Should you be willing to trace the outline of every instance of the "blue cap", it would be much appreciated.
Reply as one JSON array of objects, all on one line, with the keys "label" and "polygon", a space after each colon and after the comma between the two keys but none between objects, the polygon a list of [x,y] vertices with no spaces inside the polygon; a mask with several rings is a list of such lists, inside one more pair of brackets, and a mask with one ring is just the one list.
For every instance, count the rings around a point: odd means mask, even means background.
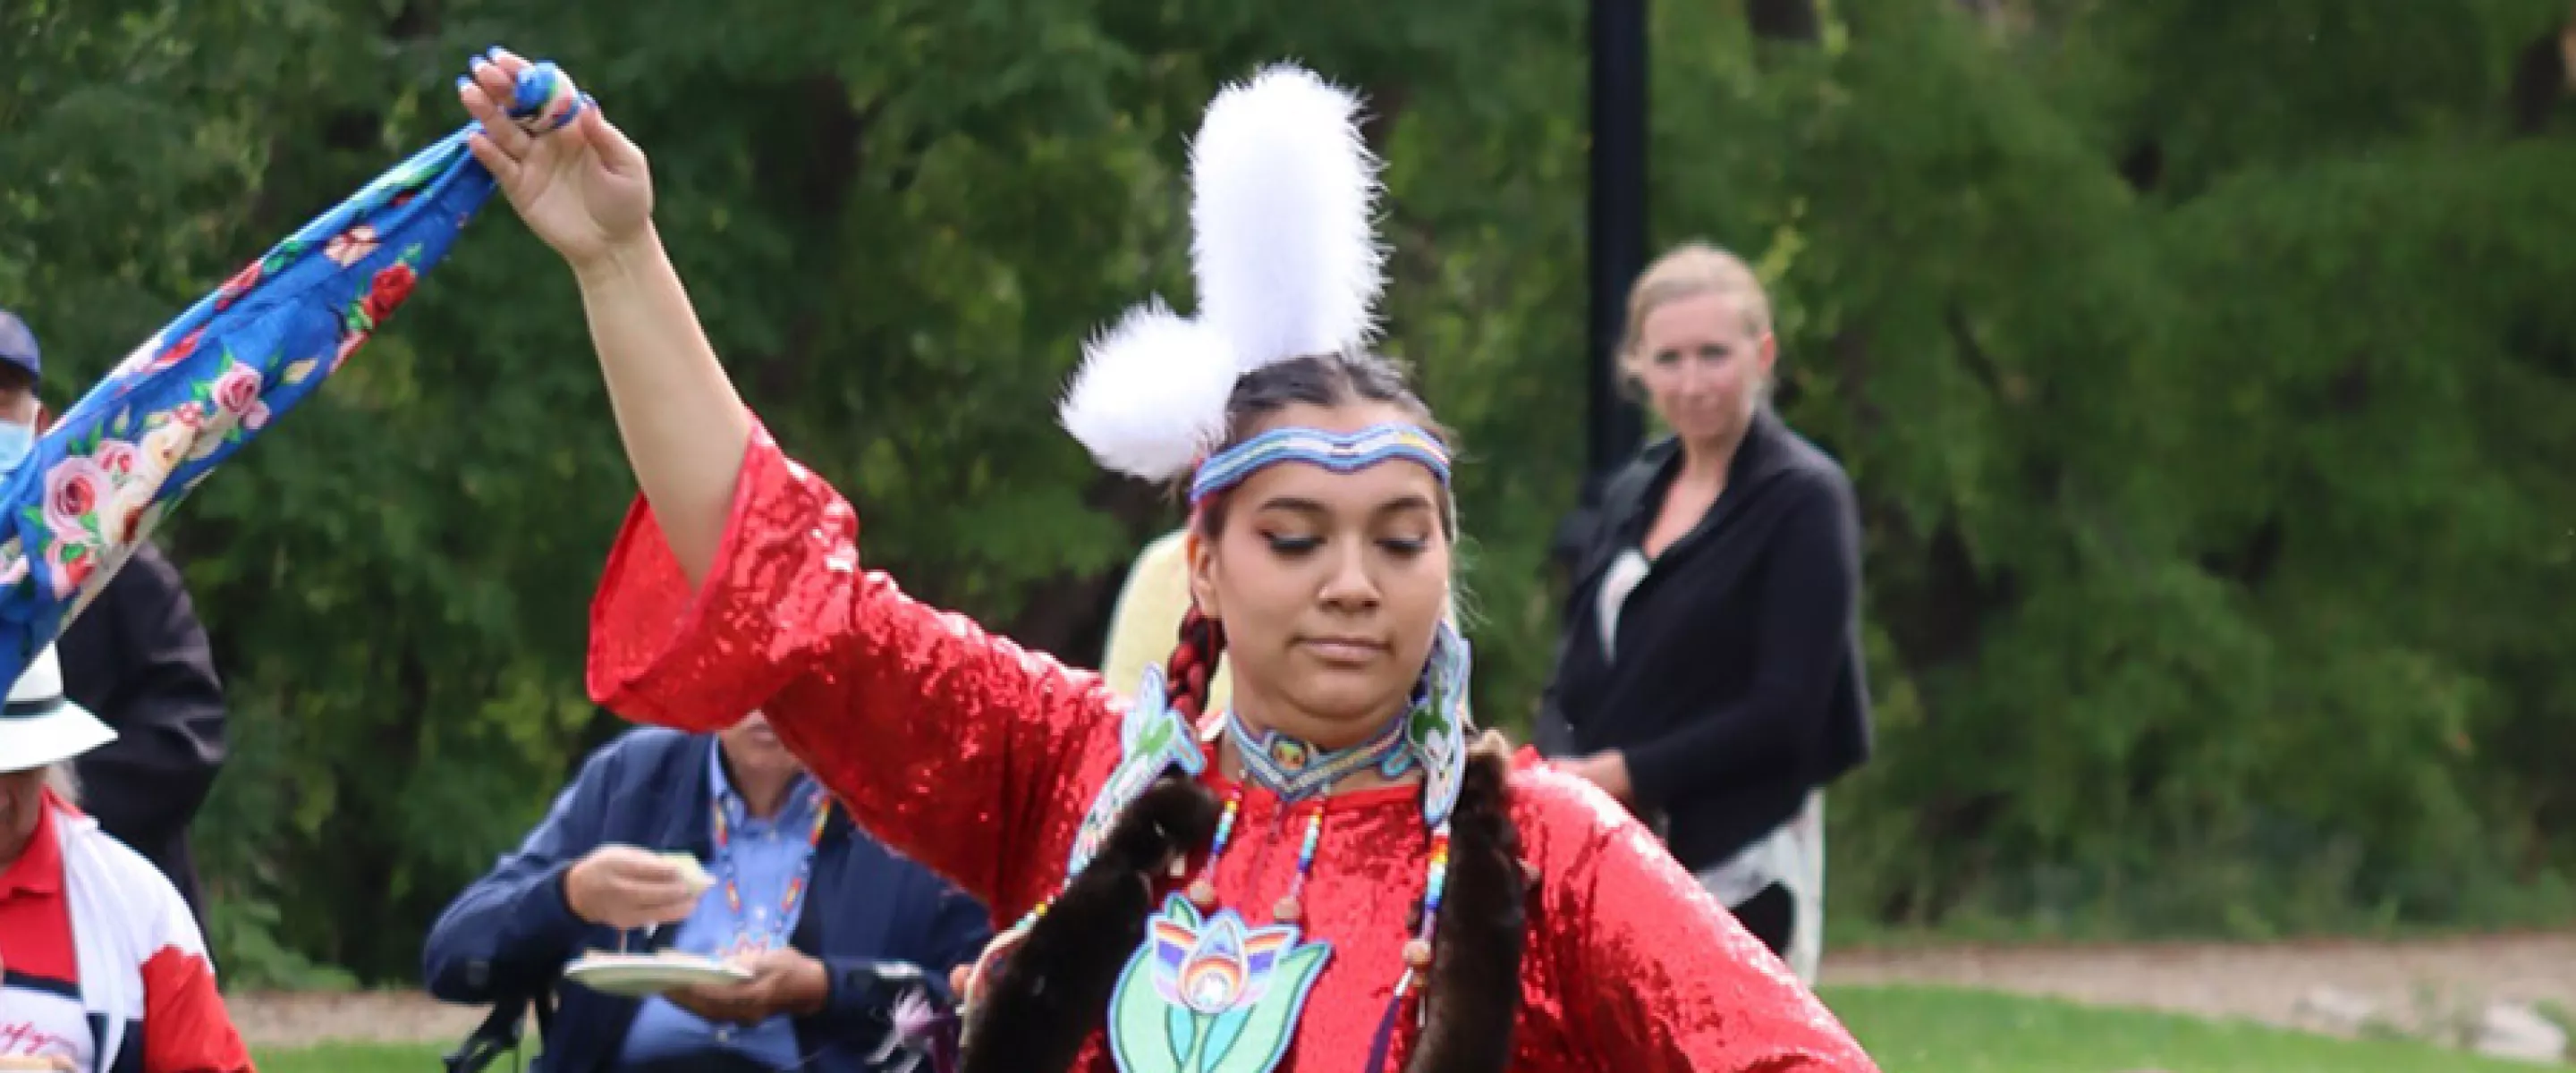
[{"label": "blue cap", "polygon": [[21,369],[32,377],[41,375],[39,348],[34,334],[17,315],[0,310],[0,362]]}]

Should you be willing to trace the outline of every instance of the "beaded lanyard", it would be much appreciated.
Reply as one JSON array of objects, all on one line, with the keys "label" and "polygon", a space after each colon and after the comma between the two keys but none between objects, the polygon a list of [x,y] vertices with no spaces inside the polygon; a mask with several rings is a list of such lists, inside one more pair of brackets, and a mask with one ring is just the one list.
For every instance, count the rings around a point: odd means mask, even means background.
[{"label": "beaded lanyard", "polygon": [[[815,817],[809,827],[806,851],[795,874],[790,877],[781,899],[777,924],[783,939],[785,931],[792,929],[791,921],[810,880],[815,856],[829,817],[830,803],[819,787],[807,793]],[[739,953],[750,937],[743,925],[743,904],[738,881],[738,866],[730,847],[730,823],[723,800],[720,796],[710,804],[713,817],[713,842],[722,872],[722,884],[728,909],[736,923],[735,945]]]}]

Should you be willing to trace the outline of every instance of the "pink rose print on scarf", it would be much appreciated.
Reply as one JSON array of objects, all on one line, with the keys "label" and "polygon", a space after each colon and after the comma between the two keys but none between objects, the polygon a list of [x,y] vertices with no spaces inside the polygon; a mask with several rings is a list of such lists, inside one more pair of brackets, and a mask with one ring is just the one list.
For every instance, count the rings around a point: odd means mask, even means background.
[{"label": "pink rose print on scarf", "polygon": [[54,543],[47,546],[46,559],[49,586],[56,598],[66,598],[79,591],[89,581],[97,566],[97,556],[88,549],[64,543]]},{"label": "pink rose print on scarf", "polygon": [[96,569],[101,534],[97,531],[96,514],[115,491],[115,478],[90,456],[66,457],[46,473],[42,518],[52,538],[44,543],[48,582],[57,597],[73,594]]},{"label": "pink rose print on scarf", "polygon": [[143,462],[143,455],[136,445],[129,442],[109,439],[101,441],[91,456],[91,462],[115,483],[121,483],[147,468]]},{"label": "pink rose print on scarf", "polygon": [[241,428],[256,430],[266,425],[269,414],[268,407],[261,397],[262,377],[258,370],[250,365],[237,363],[225,369],[209,388],[212,404],[219,413],[238,415]]},{"label": "pink rose print on scarf", "polygon": [[47,473],[45,481],[44,518],[57,543],[86,547],[98,541],[93,516],[114,489],[113,477],[90,457],[74,456],[63,459]]}]

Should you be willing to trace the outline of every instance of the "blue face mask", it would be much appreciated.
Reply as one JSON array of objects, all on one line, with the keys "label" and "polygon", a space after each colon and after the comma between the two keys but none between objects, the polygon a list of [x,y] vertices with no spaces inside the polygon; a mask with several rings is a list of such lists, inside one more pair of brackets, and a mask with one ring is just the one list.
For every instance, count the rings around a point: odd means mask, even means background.
[{"label": "blue face mask", "polygon": [[31,452],[36,440],[36,435],[32,425],[9,422],[0,422],[0,475],[11,473],[21,466]]}]

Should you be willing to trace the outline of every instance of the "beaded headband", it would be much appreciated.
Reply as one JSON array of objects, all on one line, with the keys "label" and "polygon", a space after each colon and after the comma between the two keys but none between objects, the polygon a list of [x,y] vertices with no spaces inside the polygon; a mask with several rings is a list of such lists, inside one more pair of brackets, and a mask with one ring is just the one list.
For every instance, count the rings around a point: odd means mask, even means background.
[{"label": "beaded headband", "polygon": [[1263,468],[1285,462],[1303,462],[1345,474],[1392,460],[1410,460],[1427,467],[1444,487],[1450,483],[1450,459],[1439,440],[1414,424],[1380,424],[1347,434],[1302,427],[1284,427],[1265,431],[1208,459],[1197,468],[1190,493],[1191,506],[1238,484]]},{"label": "beaded headband", "polygon": [[[1105,467],[1156,482],[1191,476],[1193,505],[1270,465],[1296,460],[1343,473],[1401,458],[1421,463],[1446,486],[1450,462],[1437,438],[1413,424],[1388,423],[1346,434],[1311,428],[1276,428],[1221,452],[1232,394],[1244,375],[1304,355],[1348,353],[1366,345],[1382,280],[1373,220],[1377,165],[1360,140],[1355,99],[1302,69],[1280,65],[1219,93],[1191,146],[1193,265],[1201,309],[1187,319],[1150,300],[1093,341],[1059,411],[1064,425]],[[1117,1067],[1129,1071],[1203,1069],[1271,1073],[1294,1037],[1310,986],[1333,951],[1328,942],[1305,941],[1296,895],[1314,860],[1324,809],[1310,811],[1295,883],[1266,926],[1252,927],[1237,908],[1221,908],[1211,875],[1231,836],[1236,804],[1227,804],[1190,894],[1165,898],[1109,996],[1107,1043]],[[1418,974],[1428,970],[1448,872],[1451,827],[1466,769],[1470,648],[1444,620],[1408,706],[1370,747],[1346,763],[1329,759],[1315,780],[1292,775],[1318,760],[1308,747],[1265,737],[1246,758],[1257,776],[1270,758],[1293,794],[1319,794],[1330,777],[1368,762],[1391,774],[1421,770],[1420,816],[1429,839],[1423,901],[1367,1068],[1380,1069],[1394,1020]],[[1216,747],[1171,700],[1161,666],[1149,666],[1120,724],[1121,756],[1079,823],[1065,864],[1067,889],[1150,784],[1170,771],[1196,777],[1208,771]],[[998,956],[1034,933],[1051,896],[996,939],[969,975],[968,996]]]},{"label": "beaded headband", "polygon": [[[1384,256],[1374,232],[1379,165],[1360,137],[1357,98],[1299,67],[1280,64],[1218,94],[1190,145],[1192,267],[1201,309],[1187,318],[1150,299],[1086,345],[1084,360],[1059,408],[1061,422],[1105,468],[1156,482],[1190,478],[1193,506],[1271,465],[1295,460],[1345,473],[1397,459],[1419,462],[1447,486],[1452,462],[1439,439],[1417,425],[1390,422],[1346,434],[1305,427],[1275,428],[1222,451],[1232,393],[1241,377],[1287,359],[1362,350],[1374,333]],[[1169,706],[1160,668],[1153,668],[1138,691],[1124,726],[1124,761],[1091,807],[1068,863],[1077,874],[1115,817],[1156,775],[1176,768],[1196,775],[1205,765],[1193,727]],[[1463,771],[1469,645],[1444,623],[1403,731],[1425,774],[1425,826],[1444,827]]]}]

